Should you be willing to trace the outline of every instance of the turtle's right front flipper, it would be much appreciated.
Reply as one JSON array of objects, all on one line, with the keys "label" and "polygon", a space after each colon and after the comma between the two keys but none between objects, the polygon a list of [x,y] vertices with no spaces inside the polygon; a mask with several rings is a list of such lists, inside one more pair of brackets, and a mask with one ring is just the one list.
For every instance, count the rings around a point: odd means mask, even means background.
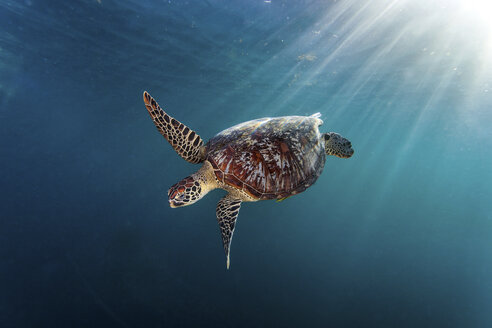
[{"label": "turtle's right front flipper", "polygon": [[166,139],[180,156],[188,162],[195,164],[203,162],[205,155],[203,141],[199,135],[182,123],[173,118],[163,111],[154,99],[145,91],[143,94],[145,105],[154,123],[159,131]]}]

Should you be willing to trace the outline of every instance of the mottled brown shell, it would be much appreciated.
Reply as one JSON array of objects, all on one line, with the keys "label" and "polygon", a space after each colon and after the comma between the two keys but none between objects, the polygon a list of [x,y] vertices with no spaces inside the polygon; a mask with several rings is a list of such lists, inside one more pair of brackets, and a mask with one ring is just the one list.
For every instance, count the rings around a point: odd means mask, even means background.
[{"label": "mottled brown shell", "polygon": [[207,160],[211,163],[216,177],[221,182],[245,192],[255,199],[278,199],[290,196],[301,192],[314,183],[323,170],[325,159],[324,144],[318,128],[323,122],[317,117],[290,116],[286,117],[260,119],[243,123],[223,131],[211,139],[206,145],[207,153]]}]

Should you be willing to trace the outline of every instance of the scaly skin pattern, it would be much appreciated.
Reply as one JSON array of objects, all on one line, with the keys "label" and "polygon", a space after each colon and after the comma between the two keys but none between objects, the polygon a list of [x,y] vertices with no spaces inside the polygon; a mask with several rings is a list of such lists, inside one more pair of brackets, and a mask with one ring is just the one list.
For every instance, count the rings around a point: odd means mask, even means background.
[{"label": "scaly skin pattern", "polygon": [[199,199],[202,189],[199,180],[193,176],[189,176],[180,181],[171,187],[168,192],[168,198],[174,200],[170,204],[171,207],[177,207],[181,206],[186,205],[186,203],[194,202]]},{"label": "scaly skin pattern", "polygon": [[241,204],[241,200],[234,198],[230,193],[221,199],[217,205],[216,213],[217,215],[217,219],[220,228],[223,245],[227,260],[226,265],[227,269],[229,269],[230,263],[230,250],[231,240],[233,235],[237,217],[238,215]]},{"label": "scaly skin pattern", "polygon": [[198,134],[182,123],[167,114],[150,95],[146,90],[143,94],[145,105],[154,123],[158,130],[165,138],[182,158],[191,163],[195,164],[203,162],[204,157],[203,154],[203,142],[201,138]]},{"label": "scaly skin pattern", "polygon": [[211,165],[219,186],[230,191],[236,190],[245,196],[240,198],[248,201],[286,198],[299,193],[303,191],[315,182],[322,172],[325,162],[325,152],[324,141],[318,129],[323,122],[318,117],[289,116],[285,117],[259,119],[243,123],[230,128],[219,133],[206,144],[206,159]]}]

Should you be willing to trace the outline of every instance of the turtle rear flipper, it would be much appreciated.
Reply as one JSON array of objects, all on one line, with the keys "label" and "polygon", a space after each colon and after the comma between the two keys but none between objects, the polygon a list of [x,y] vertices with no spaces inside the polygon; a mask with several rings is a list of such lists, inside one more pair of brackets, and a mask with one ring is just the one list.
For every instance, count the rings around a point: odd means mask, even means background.
[{"label": "turtle rear flipper", "polygon": [[145,91],[143,94],[145,105],[154,123],[159,131],[166,139],[180,156],[188,162],[195,164],[203,162],[205,158],[205,151],[201,137],[195,132],[182,123],[173,118],[163,111],[155,100],[151,97],[149,93]]},{"label": "turtle rear flipper", "polygon": [[216,212],[217,218],[221,232],[221,235],[223,243],[224,250],[226,255],[226,266],[229,270],[230,262],[230,246],[236,222],[242,201],[242,200],[235,198],[229,194],[228,194],[218,201]]}]

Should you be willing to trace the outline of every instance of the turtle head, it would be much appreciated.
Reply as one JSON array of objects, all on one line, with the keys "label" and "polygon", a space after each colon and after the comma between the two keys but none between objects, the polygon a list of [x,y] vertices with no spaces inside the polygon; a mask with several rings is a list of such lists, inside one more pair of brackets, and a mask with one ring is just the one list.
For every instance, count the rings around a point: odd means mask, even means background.
[{"label": "turtle head", "polygon": [[202,192],[202,181],[194,175],[190,175],[192,176],[187,177],[175,184],[169,189],[168,194],[169,206],[173,208],[185,206],[193,204],[204,196],[206,192]]},{"label": "turtle head", "polygon": [[336,156],[340,158],[350,158],[354,153],[351,142],[349,140],[334,132],[330,132],[323,135],[325,146],[325,151],[326,155],[332,155]]}]

